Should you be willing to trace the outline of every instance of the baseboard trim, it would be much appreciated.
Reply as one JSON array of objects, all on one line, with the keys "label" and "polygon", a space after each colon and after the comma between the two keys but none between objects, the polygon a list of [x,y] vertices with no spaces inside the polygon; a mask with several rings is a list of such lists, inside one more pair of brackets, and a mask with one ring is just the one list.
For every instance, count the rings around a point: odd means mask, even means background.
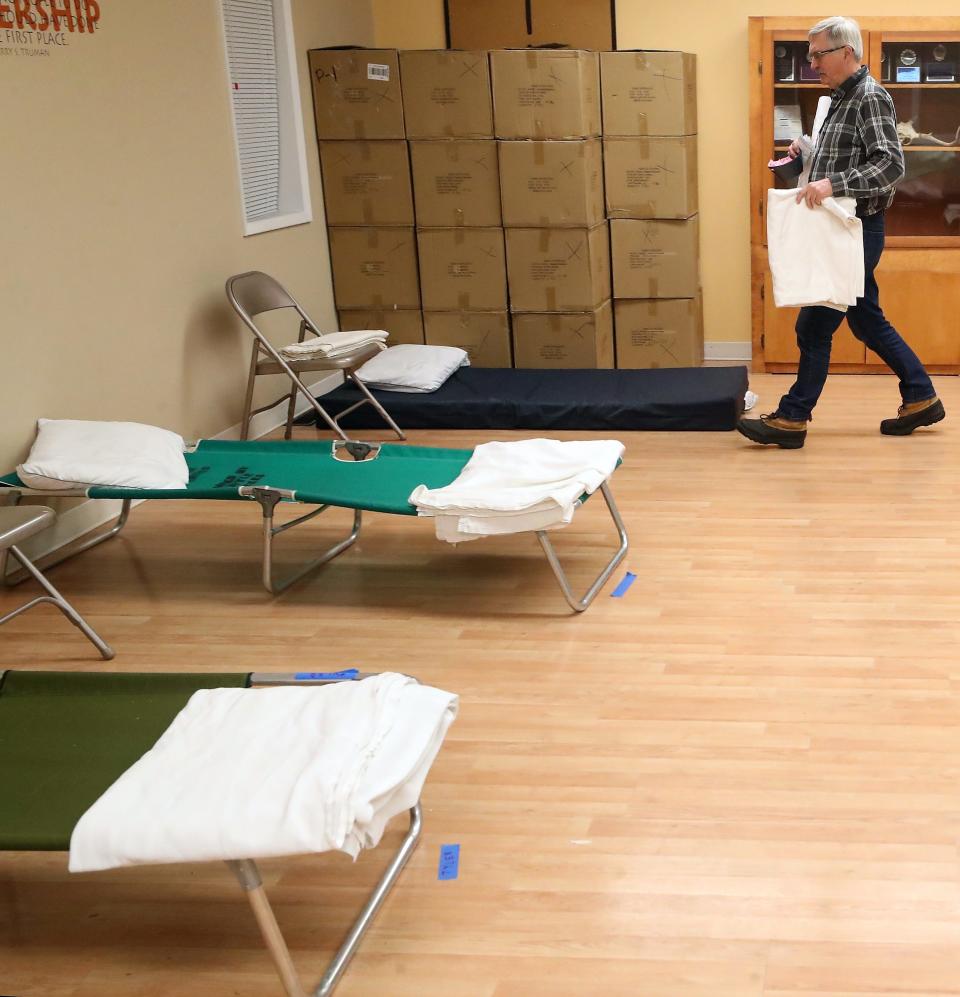
[{"label": "baseboard trim", "polygon": [[[17,546],[32,560],[39,560],[118,517],[122,504],[120,500],[93,499],[82,502],[58,515],[57,519],[51,528]],[[251,421],[251,438],[257,439],[284,425],[286,420],[287,403],[281,403],[257,415]],[[315,395],[325,394],[342,382],[342,373],[334,372],[307,386]],[[241,422],[210,438],[220,440],[240,440]],[[20,570],[19,562],[10,556],[6,565],[8,575]],[[305,399],[301,399],[296,408],[296,416],[306,412],[310,405]],[[137,506],[144,499],[132,503]]]},{"label": "baseboard trim", "polygon": [[709,341],[704,343],[704,365],[743,364],[749,364],[752,359],[752,343],[748,341]]}]

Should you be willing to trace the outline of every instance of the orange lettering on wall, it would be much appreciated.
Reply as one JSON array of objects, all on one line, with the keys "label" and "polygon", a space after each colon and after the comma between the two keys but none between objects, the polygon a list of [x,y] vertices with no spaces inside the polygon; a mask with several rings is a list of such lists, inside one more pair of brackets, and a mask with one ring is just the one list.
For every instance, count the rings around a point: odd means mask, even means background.
[{"label": "orange lettering on wall", "polygon": [[99,3],[94,0],[84,0],[84,5],[88,30],[92,32],[94,29],[94,25],[100,20],[100,8]]},{"label": "orange lettering on wall", "polygon": [[76,13],[76,23],[80,32],[85,33],[86,29],[86,25],[83,17],[82,0],[73,0],[75,13]]},{"label": "orange lettering on wall", "polygon": [[51,14],[53,22],[53,31],[61,31],[61,21],[65,21],[68,30],[72,32],[76,30],[74,18],[70,8],[70,4],[69,0],[63,0],[62,5],[58,4],[57,0],[50,0]]},{"label": "orange lettering on wall", "polygon": [[11,9],[8,2],[4,0],[0,0],[0,28],[14,28],[14,22]]},{"label": "orange lettering on wall", "polygon": [[28,26],[31,29],[37,29],[37,24],[30,10],[30,0],[14,0],[14,11],[16,18],[16,24],[18,29],[23,29]]},{"label": "orange lettering on wall", "polygon": [[48,0],[35,0],[35,7],[37,22],[36,29],[42,32],[49,30],[50,25],[50,17],[47,9],[48,5]]}]

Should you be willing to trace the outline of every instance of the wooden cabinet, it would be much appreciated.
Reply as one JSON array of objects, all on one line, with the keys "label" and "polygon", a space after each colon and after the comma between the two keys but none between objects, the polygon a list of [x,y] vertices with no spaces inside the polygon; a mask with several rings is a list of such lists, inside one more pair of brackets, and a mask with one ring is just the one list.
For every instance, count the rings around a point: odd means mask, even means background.
[{"label": "wooden cabinet", "polygon": [[[960,18],[936,17],[859,18],[864,39],[864,61],[893,98],[905,154],[906,175],[886,216],[886,247],[877,272],[883,310],[933,373],[960,373]],[[767,160],[784,156],[797,123],[809,135],[819,97],[829,94],[806,62],[807,32],[819,17],[751,17],[750,24],[751,91],[750,96],[752,322],[754,370],[772,372],[794,372],[799,357],[794,330],[797,309],[775,308],[766,251],[765,210],[767,188],[786,185],[767,168]],[[845,322],[834,336],[831,370],[887,372],[885,365],[852,336]]]}]

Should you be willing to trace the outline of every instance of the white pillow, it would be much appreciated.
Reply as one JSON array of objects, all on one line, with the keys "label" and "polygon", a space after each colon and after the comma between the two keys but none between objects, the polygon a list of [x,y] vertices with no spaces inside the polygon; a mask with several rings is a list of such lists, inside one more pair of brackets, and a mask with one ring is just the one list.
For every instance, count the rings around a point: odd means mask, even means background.
[{"label": "white pillow", "polygon": [[37,437],[26,461],[17,467],[17,474],[27,487],[65,489],[95,485],[157,489],[181,489],[186,487],[190,474],[183,454],[185,441],[178,434],[155,427],[136,423],[38,419]]},{"label": "white pillow", "polygon": [[440,387],[458,367],[469,365],[469,358],[465,350],[455,347],[430,345],[400,344],[386,349],[365,363],[356,371],[356,375],[370,387],[386,390],[412,392],[431,392]]}]

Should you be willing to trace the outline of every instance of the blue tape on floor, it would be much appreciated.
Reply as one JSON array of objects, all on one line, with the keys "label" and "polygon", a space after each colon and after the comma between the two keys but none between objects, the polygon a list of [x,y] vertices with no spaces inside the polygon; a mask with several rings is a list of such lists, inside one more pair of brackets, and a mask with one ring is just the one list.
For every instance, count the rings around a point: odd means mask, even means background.
[{"label": "blue tape on floor", "polygon": [[625,576],[611,594],[611,597],[620,598],[625,594],[636,579],[636,574],[631,572],[626,572]]},{"label": "blue tape on floor", "polygon": [[459,858],[459,854],[460,848],[459,844],[441,845],[438,872],[438,880],[449,880],[458,878]]},{"label": "blue tape on floor", "polygon": [[329,681],[346,680],[354,680],[358,678],[360,669],[354,668],[339,671],[331,672],[301,672],[294,675],[295,680],[325,680]]}]

